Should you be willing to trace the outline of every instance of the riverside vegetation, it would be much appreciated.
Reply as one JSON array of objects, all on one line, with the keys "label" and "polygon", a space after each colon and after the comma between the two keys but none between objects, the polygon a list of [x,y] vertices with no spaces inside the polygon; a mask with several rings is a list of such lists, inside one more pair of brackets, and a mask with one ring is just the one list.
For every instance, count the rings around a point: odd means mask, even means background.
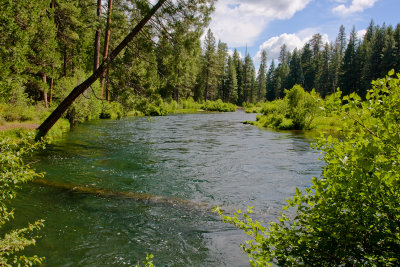
[{"label": "riverside vegetation", "polygon": [[280,130],[310,130],[312,129],[337,131],[341,130],[343,126],[342,121],[343,114],[341,114],[332,108],[342,102],[341,96],[342,92],[339,90],[333,94],[326,96],[324,100],[314,89],[310,92],[306,92],[300,85],[295,85],[291,90],[285,90],[285,98],[279,99],[269,102],[260,102],[255,105],[247,104],[245,108],[245,112],[262,113],[262,115],[257,115],[255,122],[251,121],[246,123],[258,126]]},{"label": "riverside vegetation", "polygon": [[[8,208],[9,202],[16,197],[17,190],[20,189],[22,184],[39,177],[43,177],[43,174],[36,173],[28,164],[24,162],[24,158],[35,150],[43,147],[44,142],[34,142],[34,135],[32,132],[20,135],[18,139],[8,137],[0,139],[0,177],[1,181],[0,188],[0,222],[2,227],[13,219],[13,211]],[[45,259],[37,256],[26,256],[20,253],[27,246],[35,244],[36,233],[43,225],[43,221],[39,220],[27,225],[27,228],[16,229],[6,232],[0,240],[0,265],[5,266],[29,266],[40,263]]]},{"label": "riverside vegetation", "polygon": [[400,200],[400,141],[399,137],[400,85],[400,74],[394,75],[393,70],[387,77],[373,82],[373,89],[368,91],[365,102],[355,93],[343,98],[343,105],[338,101],[332,108],[332,112],[344,113],[342,137],[337,137],[329,135],[318,138],[314,146],[323,152],[323,159],[326,164],[320,176],[312,178],[312,186],[303,192],[297,189],[294,196],[288,200],[277,222],[271,222],[267,228],[262,221],[253,220],[250,215],[253,211],[251,206],[247,212],[238,211],[232,216],[225,215],[221,209],[216,208],[225,222],[230,223],[241,229],[252,238],[243,245],[244,251],[248,253],[251,266],[277,265],[282,266],[292,265],[325,266],[363,265],[370,266],[398,266],[400,262],[400,209],[398,204]]}]

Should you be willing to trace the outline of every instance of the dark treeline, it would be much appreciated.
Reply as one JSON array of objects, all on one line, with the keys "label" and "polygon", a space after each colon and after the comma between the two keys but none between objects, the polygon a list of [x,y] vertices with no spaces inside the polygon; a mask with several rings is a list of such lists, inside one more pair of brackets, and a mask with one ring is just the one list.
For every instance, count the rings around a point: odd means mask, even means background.
[{"label": "dark treeline", "polygon": [[[78,84],[90,75],[136,24],[149,10],[151,6],[150,1],[116,0],[63,0],[31,1],[22,0],[3,3],[0,18],[0,53],[2,60],[0,64],[0,112],[5,105],[22,106],[34,103],[45,108],[54,107]],[[80,116],[88,117],[98,115],[109,101],[118,103],[127,110],[134,109],[143,99],[157,103],[161,98],[178,100],[191,97],[215,99],[214,88],[208,84],[209,80],[200,78],[200,73],[207,73],[206,51],[202,51],[200,39],[209,23],[213,5],[213,0],[196,1],[192,0],[182,1],[166,1],[161,10],[145,27],[112,64],[100,80],[87,90],[67,112],[66,118]]]},{"label": "dark treeline", "polygon": [[[363,39],[358,39],[354,27],[348,39],[342,25],[335,42],[323,44],[321,34],[316,34],[299,50],[287,51],[286,45],[282,46],[277,66],[273,60],[268,68],[266,51],[261,53],[259,70],[255,69],[251,56],[247,53],[242,59],[236,49],[230,56],[227,44],[217,40],[209,29],[202,44],[201,37],[208,25],[213,7],[213,0],[167,2],[161,13],[156,16],[112,64],[100,81],[94,84],[67,112],[67,117],[94,117],[101,113],[106,101],[97,101],[101,99],[119,103],[125,110],[131,110],[143,104],[143,99],[157,104],[163,99],[179,101],[191,97],[201,101],[218,99],[240,105],[246,102],[255,102],[282,98],[284,90],[299,84],[309,91],[315,88],[323,97],[339,88],[346,94],[354,91],[364,96],[371,80],[383,76],[391,69],[400,70],[400,24],[395,28],[386,25],[378,26],[371,22]],[[80,82],[90,75],[98,65],[150,8],[148,1],[116,0],[67,0],[32,1],[20,0],[3,5],[0,17],[0,53],[2,60],[0,64],[0,104],[18,106],[36,103],[46,108],[55,106]]]},{"label": "dark treeline", "polygon": [[314,89],[323,96],[333,93],[339,87],[345,95],[356,91],[361,97],[365,95],[370,86],[371,81],[386,75],[389,70],[393,69],[400,71],[400,24],[397,25],[395,29],[391,26],[381,25],[383,26],[375,25],[372,20],[362,40],[358,38],[354,26],[348,39],[346,37],[345,28],[341,26],[335,42],[323,44],[321,34],[315,34],[310,41],[306,43],[302,49],[288,52],[285,45],[281,47],[278,67],[273,61],[267,73],[267,100],[271,100],[282,97],[285,88],[290,88],[295,84],[301,85],[308,91]]},{"label": "dark treeline", "polygon": [[314,89],[322,96],[332,94],[339,88],[346,95],[356,91],[361,97],[365,95],[370,86],[371,81],[385,76],[390,69],[400,71],[400,23],[395,27],[383,25],[379,27],[372,20],[362,40],[358,38],[355,28],[351,29],[348,39],[344,27],[340,27],[338,35],[334,42],[323,44],[321,34],[316,34],[300,49],[288,51],[286,45],[282,46],[278,60],[279,64],[276,65],[274,59],[268,68],[267,61],[267,53],[263,50],[260,57],[260,65],[257,71],[250,55],[246,53],[244,59],[240,57],[238,51],[234,50],[233,55],[228,55],[226,43],[220,42],[216,43],[212,32],[208,30],[203,47],[204,51],[202,57],[203,63],[198,77],[197,84],[201,88],[193,94],[196,99],[212,99],[219,98],[224,101],[241,105],[245,102],[271,101],[284,96],[284,89],[290,89],[296,84],[300,85],[307,91]]}]

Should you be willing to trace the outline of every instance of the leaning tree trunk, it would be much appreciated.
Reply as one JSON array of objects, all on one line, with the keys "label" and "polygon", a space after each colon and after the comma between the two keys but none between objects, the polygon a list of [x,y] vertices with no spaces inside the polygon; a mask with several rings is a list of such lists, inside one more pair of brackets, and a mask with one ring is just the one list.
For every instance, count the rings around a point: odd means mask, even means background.
[{"label": "leaning tree trunk", "polygon": [[159,0],[146,15],[131,31],[124,39],[110,54],[107,58],[92,75],[83,82],[74,88],[71,92],[60,104],[41,125],[37,129],[38,131],[36,136],[36,140],[40,140],[41,138],[45,136],[55,123],[59,120],[66,110],[70,107],[77,97],[90,87],[104,72],[109,64],[115,59],[118,55],[129,43],[142,29],[151,18],[157,11],[167,0]]},{"label": "leaning tree trunk", "polygon": [[[111,23],[112,5],[113,1],[112,0],[108,0],[108,8],[107,17],[106,30],[104,46],[103,60],[104,60],[108,57],[110,40],[111,28]],[[105,83],[106,81],[106,76],[108,76],[109,70],[109,66],[107,66],[107,71],[102,74],[100,78],[101,89],[100,98],[101,99],[103,99]],[[108,92],[106,92],[107,96],[107,100],[109,100]]]}]

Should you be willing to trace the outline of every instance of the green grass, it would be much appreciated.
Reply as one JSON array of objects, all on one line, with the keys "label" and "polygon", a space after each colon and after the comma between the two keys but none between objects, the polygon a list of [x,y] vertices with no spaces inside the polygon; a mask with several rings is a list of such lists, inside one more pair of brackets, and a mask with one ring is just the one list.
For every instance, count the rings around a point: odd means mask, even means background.
[{"label": "green grass", "polygon": [[332,131],[339,131],[343,129],[343,122],[341,118],[337,116],[321,117],[323,116],[319,117],[316,117],[313,121],[311,127],[313,129],[320,130],[325,131],[323,130]]}]

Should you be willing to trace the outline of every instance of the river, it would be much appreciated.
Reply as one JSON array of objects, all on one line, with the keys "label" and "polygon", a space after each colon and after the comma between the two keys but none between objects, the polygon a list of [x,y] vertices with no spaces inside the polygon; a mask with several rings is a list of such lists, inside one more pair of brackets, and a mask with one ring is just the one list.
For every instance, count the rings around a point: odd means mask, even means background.
[{"label": "river", "polygon": [[[310,185],[311,176],[318,176],[323,162],[317,160],[320,154],[310,148],[310,140],[300,133],[270,131],[242,124],[243,120],[255,120],[255,115],[238,111],[233,113],[180,114],[163,117],[125,118],[117,121],[105,120],[86,123],[75,128],[61,141],[48,146],[47,150],[36,155],[40,161],[34,165],[37,170],[46,172],[46,179],[60,184],[74,186],[78,188],[102,188],[106,194],[88,192],[84,190],[69,190],[65,188],[31,184],[24,187],[15,201],[16,215],[15,225],[23,225],[38,219],[46,219],[36,246],[27,249],[27,253],[46,257],[45,266],[132,266],[149,253],[155,254],[154,263],[158,266],[248,266],[247,255],[241,251],[239,244],[245,240],[246,236],[231,226],[221,222],[220,218],[208,210],[217,204],[230,212],[236,209],[254,205],[257,217],[265,221],[276,220],[286,199],[292,195],[296,187],[302,189]],[[139,193],[147,198],[130,197],[129,193]]]}]

